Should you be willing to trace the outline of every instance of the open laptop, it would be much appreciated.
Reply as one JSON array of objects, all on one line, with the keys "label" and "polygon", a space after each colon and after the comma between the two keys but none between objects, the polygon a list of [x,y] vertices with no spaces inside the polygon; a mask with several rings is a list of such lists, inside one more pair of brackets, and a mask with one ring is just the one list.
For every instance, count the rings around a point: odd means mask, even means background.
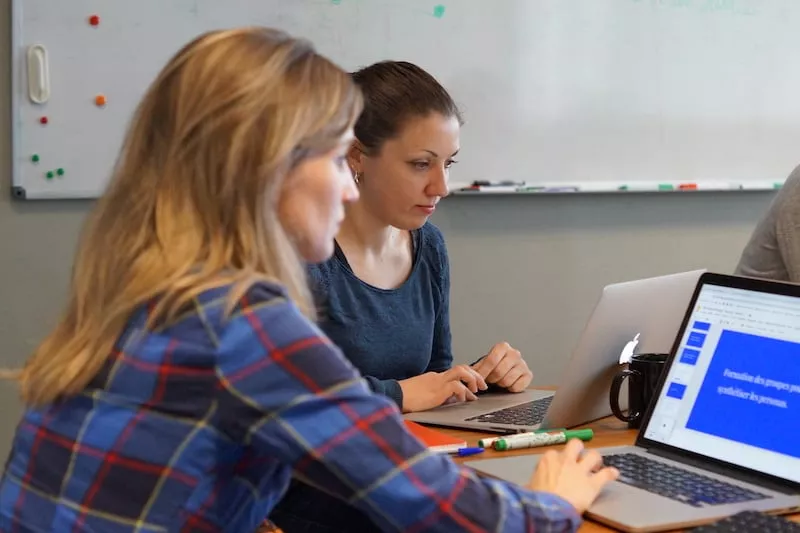
[{"label": "open laptop", "polygon": [[[606,464],[620,468],[621,478],[608,486],[587,512],[589,517],[627,532],[665,531],[708,523],[744,510],[784,513],[800,509],[800,286],[714,274],[702,275],[676,339],[655,397],[645,416],[634,446],[599,448]],[[519,456],[466,463],[480,473],[526,485],[536,465],[537,456]]]},{"label": "open laptop", "polygon": [[[668,353],[671,347],[693,290],[703,270],[693,271],[614,284],[606,286],[582,334],[557,391],[532,389],[516,394],[501,392],[480,394],[478,400],[448,405],[422,412],[407,414],[406,418],[417,422],[441,426],[475,429],[480,431],[510,433],[531,431],[544,427],[569,427],[607,416],[611,413],[609,402],[609,388],[614,375],[618,371],[621,353],[637,351],[641,353]],[[620,397],[620,408],[627,409],[627,395]]]}]

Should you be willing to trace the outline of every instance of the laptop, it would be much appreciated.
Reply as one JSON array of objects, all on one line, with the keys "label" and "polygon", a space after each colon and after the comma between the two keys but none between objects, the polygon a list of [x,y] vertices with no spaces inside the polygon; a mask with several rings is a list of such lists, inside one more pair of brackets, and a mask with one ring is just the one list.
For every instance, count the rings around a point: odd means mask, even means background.
[{"label": "laptop", "polygon": [[[618,467],[622,476],[608,486],[586,513],[589,517],[621,530],[631,532],[665,531],[709,523],[747,509],[778,514],[793,512],[800,508],[800,286],[717,274],[704,274],[700,279],[673,346],[671,355],[633,446],[598,448],[606,464]],[[466,463],[480,473],[525,485],[532,474],[539,456],[519,456]]]},{"label": "laptop", "polygon": [[[619,369],[621,353],[669,353],[693,290],[703,270],[692,271],[608,285],[604,289],[574,351],[557,392],[551,390],[531,389],[515,394],[504,392],[481,393],[475,401],[445,405],[428,411],[406,414],[405,418],[421,423],[446,427],[464,428],[487,432],[508,433],[531,431],[545,427],[570,427],[610,415],[609,390],[614,375]],[[620,408],[627,409],[627,395],[621,395]]]}]

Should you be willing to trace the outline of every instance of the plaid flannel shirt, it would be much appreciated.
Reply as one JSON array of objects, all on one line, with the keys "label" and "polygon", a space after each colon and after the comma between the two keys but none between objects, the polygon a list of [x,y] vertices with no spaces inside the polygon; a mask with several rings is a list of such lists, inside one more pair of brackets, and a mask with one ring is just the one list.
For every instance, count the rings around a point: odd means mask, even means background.
[{"label": "plaid flannel shirt", "polygon": [[389,531],[575,531],[581,522],[573,507],[558,497],[483,478],[453,463],[447,455],[433,454],[405,430],[398,408],[383,396],[372,394],[357,372],[314,324],[301,315],[281,287],[263,283],[252,286],[228,316],[224,313],[230,287],[207,291],[177,320],[163,328],[146,329],[147,309],[134,314],[103,368],[82,394],[41,410],[28,410],[19,424],[0,484],[0,532],[98,531],[105,532],[209,531],[253,532],[284,493],[291,475],[337,496],[368,514],[383,529]]}]

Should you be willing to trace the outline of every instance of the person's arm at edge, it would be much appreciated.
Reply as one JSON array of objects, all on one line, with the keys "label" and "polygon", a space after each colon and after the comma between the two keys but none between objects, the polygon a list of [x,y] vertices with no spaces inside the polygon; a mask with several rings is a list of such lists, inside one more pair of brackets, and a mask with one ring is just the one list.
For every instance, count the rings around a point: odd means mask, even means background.
[{"label": "person's arm at edge", "polygon": [[796,174],[788,179],[785,187],[789,190],[782,191],[786,196],[780,206],[778,211],[775,230],[779,250],[790,282],[800,283],[800,175]]},{"label": "person's arm at edge", "polygon": [[406,431],[397,408],[382,396],[371,394],[348,361],[287,300],[255,301],[233,317],[217,339],[219,355],[220,407],[233,432],[243,436],[246,444],[293,467],[297,478],[337,496],[365,512],[385,530],[450,531],[575,531],[582,521],[573,507],[555,494],[537,493],[509,484],[479,478],[472,472],[457,466],[446,456],[430,453]]}]

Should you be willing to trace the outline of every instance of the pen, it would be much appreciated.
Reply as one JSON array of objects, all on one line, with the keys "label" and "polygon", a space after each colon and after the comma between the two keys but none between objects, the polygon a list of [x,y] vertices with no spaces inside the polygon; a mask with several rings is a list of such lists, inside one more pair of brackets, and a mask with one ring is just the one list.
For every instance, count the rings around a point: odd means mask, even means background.
[{"label": "pen", "polygon": [[498,451],[539,447],[564,443],[571,439],[576,438],[585,441],[593,439],[593,429],[582,429],[580,430],[569,430],[551,433],[545,433],[533,434],[511,439],[502,438],[494,443],[494,449]]},{"label": "pen", "polygon": [[548,433],[566,431],[566,428],[554,428],[550,429],[539,429],[532,432],[526,432],[502,436],[481,439],[478,441],[478,445],[484,448],[491,447],[496,442],[501,439],[514,439],[530,435],[544,433]]},{"label": "pen", "polygon": [[460,448],[452,452],[451,453],[461,457],[473,455],[481,453],[485,451],[485,449],[480,447],[468,447],[464,448]]}]

